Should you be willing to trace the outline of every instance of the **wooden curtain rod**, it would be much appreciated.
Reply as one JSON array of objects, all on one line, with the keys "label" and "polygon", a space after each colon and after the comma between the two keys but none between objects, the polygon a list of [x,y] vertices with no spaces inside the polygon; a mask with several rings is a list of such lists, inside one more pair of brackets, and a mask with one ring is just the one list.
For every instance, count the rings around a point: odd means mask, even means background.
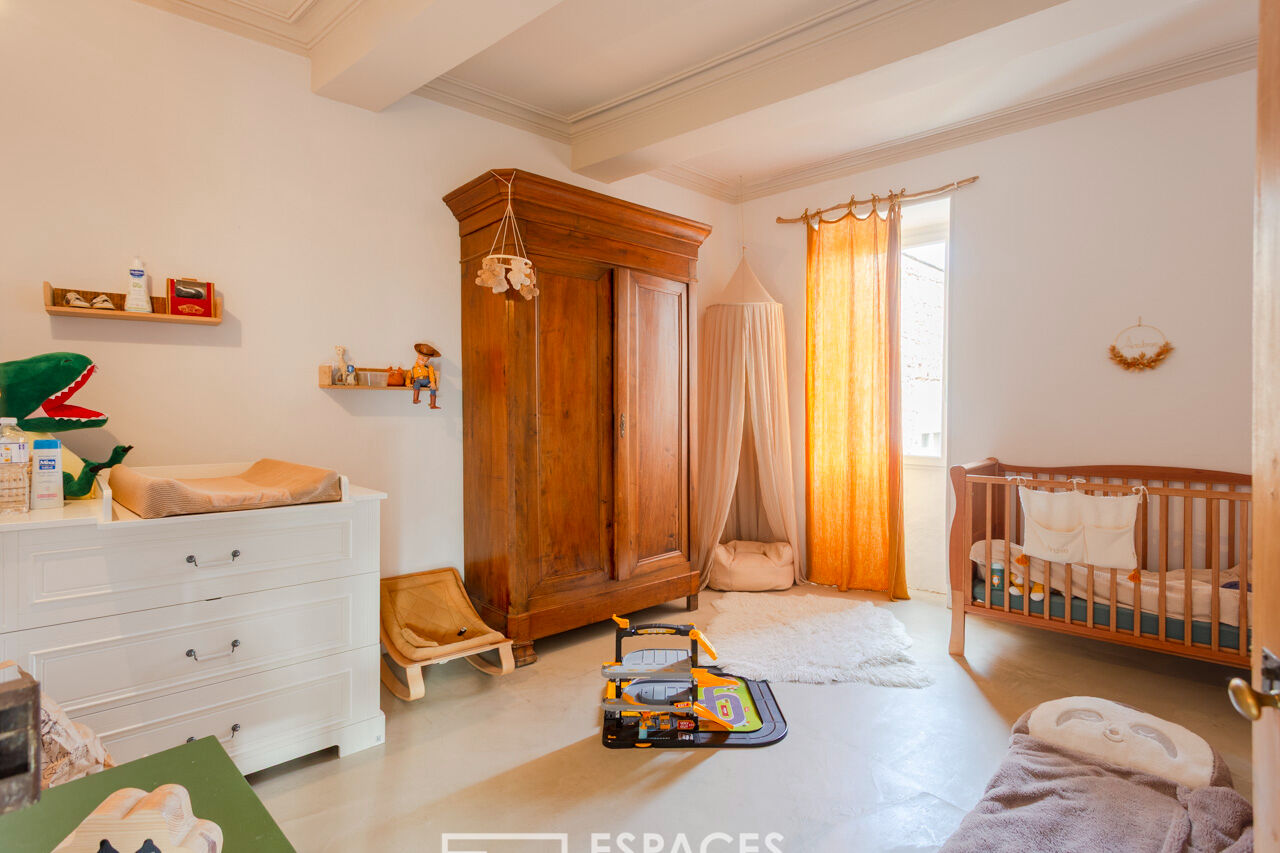
[{"label": "wooden curtain rod", "polygon": [[812,211],[806,210],[801,216],[793,218],[777,217],[776,222],[780,224],[805,222],[812,217],[819,217],[825,213],[840,210],[851,212],[857,206],[870,204],[874,201],[888,200],[891,195],[895,195],[900,201],[913,200],[947,193],[971,184],[977,181],[979,176],[974,176],[953,182],[949,184],[924,191],[908,193],[904,190],[896,194],[891,193],[884,196],[874,196],[869,199],[859,200],[851,196],[848,202]]}]

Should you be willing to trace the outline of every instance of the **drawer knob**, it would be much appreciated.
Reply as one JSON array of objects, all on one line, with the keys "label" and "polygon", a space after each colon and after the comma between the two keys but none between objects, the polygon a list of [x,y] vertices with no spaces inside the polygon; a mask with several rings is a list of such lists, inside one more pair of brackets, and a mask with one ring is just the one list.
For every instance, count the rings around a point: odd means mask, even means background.
[{"label": "drawer knob", "polygon": [[[234,739],[236,735],[241,729],[241,724],[237,723],[232,725],[230,730],[231,734],[227,737],[218,739],[220,743],[225,743]],[[198,739],[192,735],[186,741],[186,743],[190,743],[194,742]]]},{"label": "drawer knob", "polygon": [[[231,657],[240,646],[242,641],[235,639],[231,642],[229,651],[213,655],[207,655],[203,660],[205,662],[222,658]],[[202,662],[202,660],[198,655],[194,648],[189,648],[185,654],[196,662]]]},{"label": "drawer knob", "polygon": [[[203,568],[214,568],[233,564],[242,553],[239,549],[235,549],[230,552],[229,559],[205,563]],[[198,568],[202,568],[195,554],[190,554],[186,558],[186,563]]]}]

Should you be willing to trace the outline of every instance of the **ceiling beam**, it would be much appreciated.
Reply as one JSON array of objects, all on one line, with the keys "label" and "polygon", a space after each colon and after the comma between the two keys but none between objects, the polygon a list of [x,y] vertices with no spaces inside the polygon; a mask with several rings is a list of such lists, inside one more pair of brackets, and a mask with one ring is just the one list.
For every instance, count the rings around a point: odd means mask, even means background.
[{"label": "ceiling beam", "polygon": [[751,131],[748,114],[1058,5],[1066,0],[871,0],[853,5],[846,14],[825,21],[813,31],[800,32],[767,48],[768,54],[743,57],[683,81],[676,86],[621,104],[574,122],[571,162],[574,170],[590,178],[611,182],[675,163],[729,142],[736,133]]},{"label": "ceiling beam", "polygon": [[310,50],[312,92],[377,112],[383,109],[510,34],[557,4],[561,0],[363,0]]}]

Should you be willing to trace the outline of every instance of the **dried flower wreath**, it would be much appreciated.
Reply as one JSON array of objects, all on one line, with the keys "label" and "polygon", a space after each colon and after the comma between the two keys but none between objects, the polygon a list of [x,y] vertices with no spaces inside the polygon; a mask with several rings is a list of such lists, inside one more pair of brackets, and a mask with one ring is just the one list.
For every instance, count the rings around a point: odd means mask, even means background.
[{"label": "dried flower wreath", "polygon": [[1172,351],[1174,347],[1166,340],[1152,355],[1142,352],[1132,357],[1125,356],[1113,343],[1109,348],[1110,359],[1127,370],[1142,370],[1155,369]]}]

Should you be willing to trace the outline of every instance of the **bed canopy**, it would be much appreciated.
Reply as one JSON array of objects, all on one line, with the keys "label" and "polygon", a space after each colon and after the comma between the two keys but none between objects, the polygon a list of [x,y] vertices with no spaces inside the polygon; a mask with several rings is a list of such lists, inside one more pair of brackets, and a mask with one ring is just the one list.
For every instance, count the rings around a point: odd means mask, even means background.
[{"label": "bed canopy", "polygon": [[783,307],[772,299],[744,257],[728,284],[720,303],[710,306],[704,316],[701,361],[703,404],[700,414],[701,463],[697,499],[696,554],[704,588],[708,583],[714,550],[719,543],[734,540],[788,543],[795,558],[794,581],[803,581],[799,556],[788,403]]}]

